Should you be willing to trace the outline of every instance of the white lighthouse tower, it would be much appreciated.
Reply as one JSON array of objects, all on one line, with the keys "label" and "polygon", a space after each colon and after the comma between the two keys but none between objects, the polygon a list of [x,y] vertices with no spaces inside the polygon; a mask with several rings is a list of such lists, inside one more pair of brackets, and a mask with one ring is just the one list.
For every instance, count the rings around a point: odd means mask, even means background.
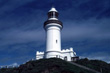
[{"label": "white lighthouse tower", "polygon": [[60,58],[61,56],[61,37],[60,32],[63,26],[61,21],[58,20],[58,12],[53,6],[50,11],[48,13],[48,19],[44,24],[44,28],[46,32],[46,45],[45,58],[49,58],[54,57]]},{"label": "white lighthouse tower", "polygon": [[58,20],[58,15],[59,15],[57,10],[53,7],[49,10],[48,14],[48,18],[47,21],[44,22],[44,28],[46,32],[46,48],[45,52],[41,52],[37,51],[36,54],[36,60],[38,60],[44,58],[60,58],[64,60],[71,61],[75,60],[79,57],[76,56],[76,52],[73,51],[73,48],[67,49],[62,49],[61,51],[61,34],[60,33],[63,27],[63,26],[62,22]]}]

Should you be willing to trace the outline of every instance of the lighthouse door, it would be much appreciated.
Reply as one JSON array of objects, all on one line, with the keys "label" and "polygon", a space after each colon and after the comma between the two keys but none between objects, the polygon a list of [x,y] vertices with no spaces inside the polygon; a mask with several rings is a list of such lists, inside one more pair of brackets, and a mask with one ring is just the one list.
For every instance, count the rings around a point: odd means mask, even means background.
[{"label": "lighthouse door", "polygon": [[67,61],[67,56],[65,56],[64,59],[65,60]]}]

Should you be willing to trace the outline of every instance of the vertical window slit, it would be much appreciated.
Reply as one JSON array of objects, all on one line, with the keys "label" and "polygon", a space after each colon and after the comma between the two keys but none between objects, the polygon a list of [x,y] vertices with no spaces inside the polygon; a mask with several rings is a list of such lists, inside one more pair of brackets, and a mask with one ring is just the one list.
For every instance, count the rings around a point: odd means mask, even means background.
[{"label": "vertical window slit", "polygon": [[57,39],[56,42],[57,44]]}]

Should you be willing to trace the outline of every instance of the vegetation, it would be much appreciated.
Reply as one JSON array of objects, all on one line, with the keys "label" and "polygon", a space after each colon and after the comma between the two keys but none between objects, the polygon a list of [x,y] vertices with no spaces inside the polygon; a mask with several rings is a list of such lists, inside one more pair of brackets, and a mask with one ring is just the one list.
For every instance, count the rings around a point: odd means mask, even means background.
[{"label": "vegetation", "polygon": [[[51,58],[49,59],[43,59],[32,61],[30,61],[25,64],[20,65],[18,68],[4,68],[0,69],[0,73],[94,73],[87,70],[80,68],[69,63],[63,60],[55,58]],[[87,67],[89,67],[98,71],[101,71],[97,68],[100,68],[96,65],[102,64],[100,66],[104,65],[103,66],[103,68],[102,68],[104,72],[104,69],[109,70],[107,71],[102,73],[110,73],[110,69],[108,68],[110,68],[110,64],[109,66],[107,63],[100,61],[95,60],[97,61],[93,61],[89,62],[89,60],[87,59],[82,59],[78,61],[76,63],[82,64],[83,65],[84,64],[86,66],[85,64],[87,64]],[[92,64],[89,64],[90,62]],[[98,64],[95,64],[96,63]],[[107,68],[109,69],[106,69]]]},{"label": "vegetation", "polygon": [[90,68],[100,72],[103,73],[110,73],[110,64],[107,63],[103,61],[99,60],[90,60],[86,58],[85,59],[81,59],[75,62],[79,64]]}]

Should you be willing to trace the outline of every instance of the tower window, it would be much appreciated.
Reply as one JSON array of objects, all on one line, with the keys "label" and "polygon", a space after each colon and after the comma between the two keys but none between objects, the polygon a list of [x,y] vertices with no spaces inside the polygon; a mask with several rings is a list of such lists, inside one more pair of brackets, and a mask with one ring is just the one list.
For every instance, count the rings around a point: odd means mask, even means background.
[{"label": "tower window", "polygon": [[57,39],[56,42],[57,44]]}]

